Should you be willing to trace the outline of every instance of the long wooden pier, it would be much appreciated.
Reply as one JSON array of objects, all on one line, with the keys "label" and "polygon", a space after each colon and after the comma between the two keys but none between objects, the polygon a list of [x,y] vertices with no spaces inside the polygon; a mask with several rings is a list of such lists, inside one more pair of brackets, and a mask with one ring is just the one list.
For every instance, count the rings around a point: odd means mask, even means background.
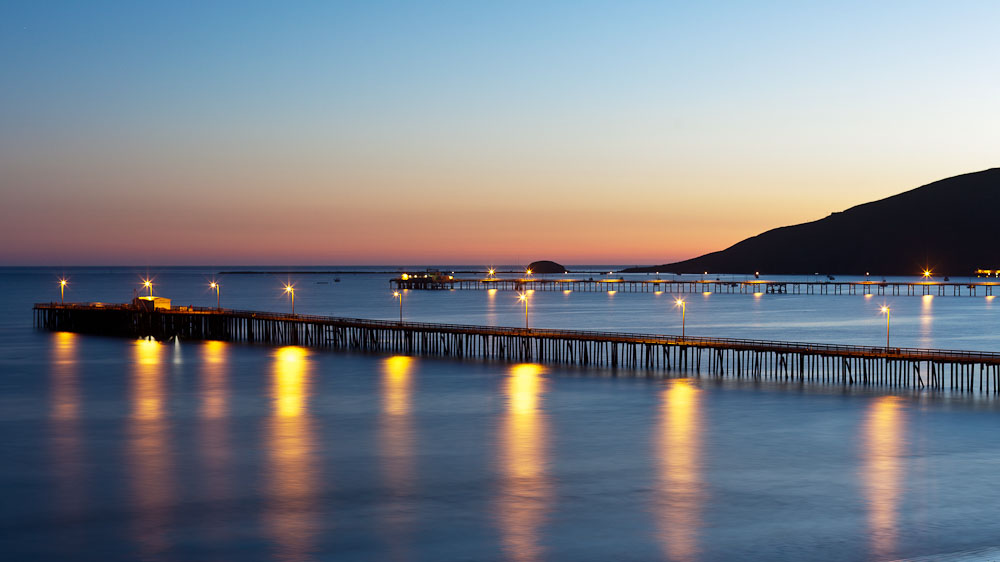
[{"label": "long wooden pier", "polygon": [[464,279],[441,277],[408,276],[391,279],[390,284],[394,289],[427,290],[580,291],[586,292],[675,293],[771,294],[840,295],[915,296],[993,296],[995,287],[1000,286],[1000,282],[986,282],[966,283],[925,281],[917,282],[852,281],[789,281],[747,280],[741,281],[658,279],[647,280],[617,279],[523,279],[500,278]]},{"label": "long wooden pier", "polygon": [[649,334],[403,322],[194,307],[149,311],[128,305],[43,303],[34,305],[34,325],[43,329],[139,338],[173,339],[203,339],[436,356],[620,368],[793,381],[816,381],[907,388],[955,389],[996,393],[1000,390],[1000,353],[969,351],[879,347]]}]

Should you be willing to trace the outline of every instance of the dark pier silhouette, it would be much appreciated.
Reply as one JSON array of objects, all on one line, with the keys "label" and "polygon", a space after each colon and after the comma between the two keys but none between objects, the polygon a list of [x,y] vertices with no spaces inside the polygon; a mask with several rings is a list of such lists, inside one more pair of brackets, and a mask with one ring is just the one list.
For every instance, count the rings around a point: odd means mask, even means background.
[{"label": "dark pier silhouette", "polygon": [[681,293],[765,294],[846,295],[909,296],[994,296],[995,287],[1000,286],[1000,282],[983,282],[969,283],[924,281],[916,282],[853,281],[783,281],[749,280],[742,281],[658,279],[649,280],[609,279],[517,279],[499,278],[465,279],[442,277],[414,277],[390,279],[390,284],[394,289],[425,290],[581,291],[586,292]]},{"label": "dark pier silhouette", "polygon": [[896,348],[648,334],[403,322],[194,307],[150,310],[129,305],[44,303],[34,305],[34,324],[42,329],[137,338],[215,340],[446,357],[607,367],[652,371],[686,372],[699,375],[792,381],[818,381],[848,385],[875,385],[900,388],[954,389],[997,393],[1000,388],[1000,353],[970,351]]}]

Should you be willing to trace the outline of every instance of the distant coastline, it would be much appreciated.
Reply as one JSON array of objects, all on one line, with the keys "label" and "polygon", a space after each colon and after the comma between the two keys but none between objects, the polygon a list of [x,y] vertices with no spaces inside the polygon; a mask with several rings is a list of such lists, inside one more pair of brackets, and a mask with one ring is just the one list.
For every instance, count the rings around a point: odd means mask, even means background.
[{"label": "distant coastline", "polygon": [[[360,275],[383,274],[397,274],[405,272],[421,272],[426,271],[427,267],[416,266],[407,268],[402,267],[390,270],[234,270],[218,271],[217,275],[287,275],[291,274],[298,275]],[[461,274],[484,274],[488,270],[485,268],[476,270],[448,270],[448,273]],[[594,270],[573,270],[573,273],[591,273],[595,274],[608,273],[606,269]],[[503,274],[525,274],[524,270],[498,270],[494,273]]]}]

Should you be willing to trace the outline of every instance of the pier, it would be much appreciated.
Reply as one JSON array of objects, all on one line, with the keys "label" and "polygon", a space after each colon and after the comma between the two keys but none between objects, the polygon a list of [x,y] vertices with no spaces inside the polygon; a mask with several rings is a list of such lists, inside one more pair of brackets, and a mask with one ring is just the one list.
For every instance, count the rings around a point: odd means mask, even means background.
[{"label": "pier", "polygon": [[605,367],[638,370],[688,373],[696,375],[793,381],[818,381],[851,385],[876,385],[897,388],[930,388],[997,393],[1000,388],[1000,353],[974,351],[897,348],[651,334],[404,322],[195,307],[149,310],[123,304],[73,304],[43,303],[34,305],[34,324],[40,329],[136,338],[214,340],[428,356]]},{"label": "pier", "polygon": [[462,278],[410,276],[390,279],[390,285],[397,290],[446,290],[565,291],[645,293],[684,293],[763,294],[847,295],[904,296],[994,296],[994,289],[1000,282],[982,282],[970,283],[925,281],[917,282],[850,281],[783,281],[749,280],[741,281],[657,279],[649,280],[607,279],[556,279]]}]

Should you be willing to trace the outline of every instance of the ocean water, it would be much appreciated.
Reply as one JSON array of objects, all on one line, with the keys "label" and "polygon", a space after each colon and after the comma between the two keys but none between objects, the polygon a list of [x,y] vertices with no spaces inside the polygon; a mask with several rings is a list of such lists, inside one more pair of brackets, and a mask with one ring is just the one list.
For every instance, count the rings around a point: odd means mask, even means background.
[{"label": "ocean water", "polygon": [[[1000,493],[992,482],[1000,466],[1000,398],[984,394],[724,380],[686,375],[353,353],[190,341],[162,343],[33,330],[31,303],[58,299],[57,277],[70,278],[66,300],[118,302],[130,299],[147,268],[79,268],[0,270],[0,552],[10,560],[793,560],[996,559],[1000,548]],[[897,297],[688,294],[686,332],[695,335],[882,345],[887,327],[880,305],[892,306],[890,336],[896,346],[1000,350],[1000,304],[983,297]],[[296,283],[296,312],[391,319],[400,314],[385,273],[217,275],[218,268],[152,268],[156,291],[180,304],[215,305],[209,279],[222,281],[222,305],[236,309],[289,310],[281,283]],[[531,326],[678,333],[681,319],[672,295],[536,292],[528,302]],[[525,311],[510,292],[412,291],[404,295],[403,312],[408,320],[521,326]]]}]

